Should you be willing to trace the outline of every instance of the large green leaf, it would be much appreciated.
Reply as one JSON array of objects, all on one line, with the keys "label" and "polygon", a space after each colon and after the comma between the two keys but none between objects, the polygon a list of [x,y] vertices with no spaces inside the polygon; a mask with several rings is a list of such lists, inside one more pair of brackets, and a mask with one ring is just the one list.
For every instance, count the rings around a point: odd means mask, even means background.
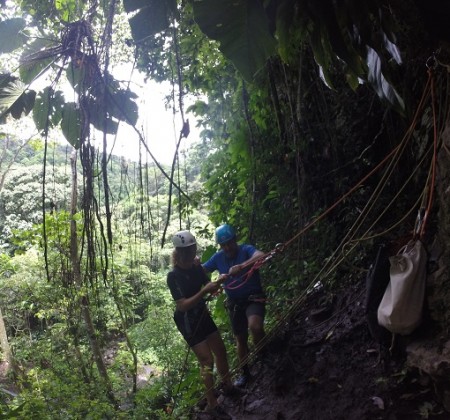
[{"label": "large green leaf", "polygon": [[192,113],[197,116],[202,116],[206,114],[208,110],[208,103],[202,100],[197,100],[194,104],[189,106],[186,111],[188,113]]},{"label": "large green leaf", "polygon": [[[106,74],[104,78],[105,84],[99,83],[89,88],[89,96],[87,102],[87,110],[89,114],[90,121],[98,130],[103,131],[109,134],[116,134],[118,126],[118,121],[124,121],[131,125],[136,125],[138,117],[138,107],[135,101],[137,96],[133,91],[121,89],[120,84],[110,74]],[[72,86],[80,95],[84,95],[87,83],[86,78],[89,69],[83,66],[71,65],[68,68],[66,73],[69,81]]]},{"label": "large green leaf", "polygon": [[171,11],[174,15],[177,9],[176,0],[124,0],[123,3],[125,11],[128,13],[147,7],[151,7],[155,3],[164,3],[167,11]]},{"label": "large green leaf", "polygon": [[38,38],[31,43],[27,45],[20,59],[20,70],[19,68],[21,79],[26,83],[30,83],[45,71],[45,70],[58,56],[58,44],[47,38]]},{"label": "large green leaf", "polygon": [[118,127],[118,121],[113,119],[109,113],[105,112],[105,108],[99,104],[100,102],[91,98],[88,102],[88,106],[87,110],[89,114],[90,121],[94,127],[98,130],[108,134],[116,134]]},{"label": "large green leaf", "polygon": [[37,96],[33,110],[33,119],[38,130],[46,132],[47,128],[54,127],[59,123],[62,117],[62,112],[64,104],[64,98],[62,92],[60,91],[53,92],[50,87],[47,87]]},{"label": "large green leaf", "polygon": [[368,80],[371,84],[379,97],[383,100],[385,100],[399,112],[403,115],[405,107],[404,102],[393,86],[386,80],[382,70],[382,62],[376,51],[371,48],[368,48],[367,60],[368,68]]},{"label": "large green leaf", "polygon": [[56,9],[60,14],[62,21],[69,22],[73,22],[79,18],[76,13],[78,6],[79,8],[78,1],[72,0],[55,0],[54,4]]},{"label": "large green leaf", "polygon": [[220,48],[224,55],[232,61],[245,79],[252,80],[254,75],[264,66],[268,58],[276,52],[276,42],[269,28],[269,22],[263,6],[261,0],[193,0],[193,7],[195,19],[203,32],[209,37],[220,42]]},{"label": "large green leaf", "polygon": [[26,38],[21,31],[25,28],[26,24],[25,20],[21,18],[14,18],[4,21],[0,21],[0,53],[9,53],[13,51],[18,48],[22,47],[26,42]]},{"label": "large green leaf", "polygon": [[68,67],[66,71],[66,75],[68,80],[72,87],[76,92],[80,94],[82,90],[86,88],[85,84],[86,70],[86,66],[76,65],[72,62],[71,62]]},{"label": "large green leaf", "polygon": [[327,86],[333,89],[334,85],[332,78],[331,70],[332,60],[331,48],[328,41],[328,37],[323,35],[326,31],[324,27],[320,22],[315,22],[317,23],[311,25],[310,43],[314,56],[315,60],[319,66],[319,69],[322,77]]},{"label": "large green leaf", "polygon": [[310,8],[312,12],[312,19],[317,22],[321,22],[325,29],[323,32],[322,37],[327,38],[331,48],[329,53],[337,56],[347,64],[351,71],[355,73],[358,76],[363,76],[365,73],[363,62],[351,45],[350,39],[344,36],[344,32],[339,23],[332,0],[310,1]]},{"label": "large green leaf", "polygon": [[36,94],[34,90],[28,90],[26,85],[25,85],[18,79],[8,74],[0,74],[0,118],[4,118],[7,114],[11,114],[16,119],[20,119],[24,114],[28,115],[32,108],[33,108]]},{"label": "large green leaf", "polygon": [[[276,32],[278,43],[278,51],[284,62],[289,63],[296,55],[291,53],[292,49],[296,50],[301,47],[301,45],[308,33],[308,28],[309,16],[306,2],[298,2],[295,0],[283,0],[279,5],[276,12]],[[294,7],[296,11],[294,14]]]},{"label": "large green leaf", "polygon": [[20,119],[24,115],[28,115],[33,108],[35,100],[36,94],[35,90],[28,90],[23,92],[16,102],[10,107],[10,112],[12,116],[16,119]]},{"label": "large green leaf", "polygon": [[138,96],[130,90],[124,90],[120,89],[110,92],[111,96],[107,103],[107,109],[109,114],[120,120],[124,121],[133,126],[137,123],[138,115],[138,106],[134,100]]},{"label": "large green leaf", "polygon": [[176,9],[176,0],[124,0],[124,7],[127,12],[132,12],[139,11],[129,19],[133,39],[137,42],[161,32],[169,27],[169,17]]},{"label": "large green leaf", "polygon": [[14,76],[8,73],[0,73],[0,109],[8,109],[20,96],[24,91],[26,87],[23,83]]},{"label": "large green leaf", "polygon": [[69,102],[71,103],[65,103],[62,112],[61,128],[64,135],[67,140],[73,147],[77,149],[80,147],[81,125],[81,118],[79,109],[75,103]]}]

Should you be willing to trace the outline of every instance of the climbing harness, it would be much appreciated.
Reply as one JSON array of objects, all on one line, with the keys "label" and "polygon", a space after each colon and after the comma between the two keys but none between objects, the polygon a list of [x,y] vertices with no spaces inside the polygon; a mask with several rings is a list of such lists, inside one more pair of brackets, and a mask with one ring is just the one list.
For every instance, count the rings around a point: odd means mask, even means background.
[{"label": "climbing harness", "polygon": [[246,307],[252,303],[267,303],[267,296],[263,293],[259,294],[254,294],[242,299],[234,299],[226,298],[224,302],[225,307],[231,312],[235,312],[241,309]]}]

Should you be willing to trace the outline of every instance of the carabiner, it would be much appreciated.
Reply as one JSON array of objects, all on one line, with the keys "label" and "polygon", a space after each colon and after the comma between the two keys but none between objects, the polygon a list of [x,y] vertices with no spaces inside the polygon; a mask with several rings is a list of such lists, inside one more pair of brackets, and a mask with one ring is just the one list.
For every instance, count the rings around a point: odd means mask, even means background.
[{"label": "carabiner", "polygon": [[436,53],[434,51],[431,56],[426,60],[426,66],[427,68],[432,70],[436,69],[438,65],[438,61],[436,57]]}]

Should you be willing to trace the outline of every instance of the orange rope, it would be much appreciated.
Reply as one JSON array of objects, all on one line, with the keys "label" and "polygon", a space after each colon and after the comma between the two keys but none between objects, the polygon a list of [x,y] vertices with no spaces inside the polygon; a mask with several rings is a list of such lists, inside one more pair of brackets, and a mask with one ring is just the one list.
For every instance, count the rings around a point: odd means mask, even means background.
[{"label": "orange rope", "polygon": [[436,173],[437,149],[437,141],[438,137],[437,130],[437,122],[435,100],[435,88],[432,68],[428,70],[431,80],[431,101],[433,120],[433,146],[434,148],[431,166],[432,175],[429,189],[428,194],[428,201],[419,235],[420,239],[423,238],[428,217],[432,207],[434,192]]},{"label": "orange rope", "polygon": [[[249,263],[242,263],[243,268],[240,271],[251,265],[250,270],[241,277],[227,276],[236,279],[227,285],[222,286],[224,289],[231,290],[237,289],[241,287],[246,283],[256,270],[257,270],[271,258],[275,254],[272,252],[268,252],[270,253],[265,254],[256,260]],[[239,282],[240,279],[244,279],[243,280]]]},{"label": "orange rope", "polygon": [[[243,276],[244,280],[239,285],[233,286],[237,279],[224,288],[235,289],[244,285],[253,273],[269,260],[276,254],[281,252],[317,223],[327,216],[331,211],[356,190],[369,178],[383,166],[394,154],[398,152],[400,148],[405,146],[407,142],[410,138],[417,124],[419,115],[422,111],[430,90],[432,99],[433,118],[434,128],[434,152],[432,168],[433,172],[431,189],[434,189],[436,159],[437,147],[437,130],[435,104],[435,90],[433,73],[431,67],[428,72],[428,78],[412,121],[401,142],[374,168],[355,185],[327,209],[309,223],[304,226],[299,232],[286,242],[278,245],[273,249],[255,261],[241,263],[241,271],[250,266],[253,267]],[[432,202],[432,192],[431,190],[425,215],[421,230],[422,234],[425,224]]]}]

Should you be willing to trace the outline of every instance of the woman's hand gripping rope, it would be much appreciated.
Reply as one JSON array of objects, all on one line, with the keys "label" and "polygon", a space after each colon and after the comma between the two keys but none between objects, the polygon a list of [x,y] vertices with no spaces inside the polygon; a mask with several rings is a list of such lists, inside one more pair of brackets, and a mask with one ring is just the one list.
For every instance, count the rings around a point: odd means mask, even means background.
[{"label": "woman's hand gripping rope", "polygon": [[209,293],[209,297],[206,300],[208,301],[219,295],[223,290],[222,283],[224,281],[220,281],[220,276],[219,279],[215,281],[207,283],[204,288],[207,288],[207,292]]},{"label": "woman's hand gripping rope", "polygon": [[223,290],[223,288],[222,284],[226,281],[229,276],[226,274],[222,274],[213,282],[216,286],[217,284],[217,290],[213,293],[211,293],[211,296],[214,297],[218,296]]}]

